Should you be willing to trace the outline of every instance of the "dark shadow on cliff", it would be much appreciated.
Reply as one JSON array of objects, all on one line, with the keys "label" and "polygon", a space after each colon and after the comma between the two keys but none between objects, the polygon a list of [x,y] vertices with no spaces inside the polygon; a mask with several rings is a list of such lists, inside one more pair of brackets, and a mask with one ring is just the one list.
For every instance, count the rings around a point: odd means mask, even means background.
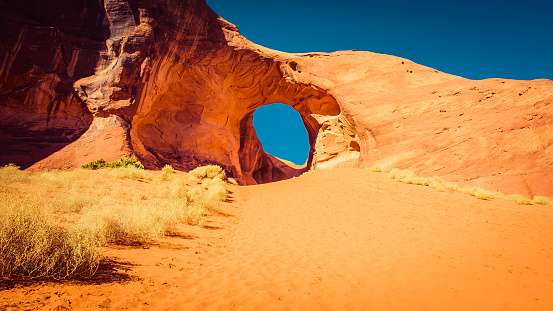
[{"label": "dark shadow on cliff", "polygon": [[105,12],[101,2],[81,0],[52,0],[38,1],[30,0],[8,1],[0,0],[0,46],[0,57],[4,62],[0,75],[0,165],[13,163],[23,168],[27,168],[69,145],[83,135],[92,124],[92,116],[73,89],[73,83],[81,78],[93,75],[101,53],[105,48],[105,41],[109,36],[109,29],[105,21]]},{"label": "dark shadow on cliff", "polygon": [[0,154],[0,166],[4,166],[8,164],[12,163],[18,166],[22,169],[26,169],[38,162],[61,150],[81,137],[92,123],[92,116],[81,120],[84,127],[69,132],[65,130],[47,129],[43,131],[32,131],[22,127],[16,127],[9,125],[0,124]]}]

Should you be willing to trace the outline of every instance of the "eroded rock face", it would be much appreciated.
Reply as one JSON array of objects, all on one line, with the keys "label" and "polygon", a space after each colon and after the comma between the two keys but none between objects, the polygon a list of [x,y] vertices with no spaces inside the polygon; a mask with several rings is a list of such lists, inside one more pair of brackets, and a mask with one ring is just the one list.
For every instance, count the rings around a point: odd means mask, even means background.
[{"label": "eroded rock face", "polygon": [[[205,164],[220,164],[234,177],[244,184],[264,183],[297,176],[309,168],[320,170],[335,167],[357,167],[408,168],[423,176],[442,176],[446,179],[510,193],[553,195],[553,108],[553,82],[549,80],[521,81],[493,79],[474,81],[442,73],[397,57],[366,52],[347,51],[332,53],[287,54],[255,45],[240,35],[236,27],[217,16],[202,0],[126,0],[39,2],[25,0],[16,5],[2,3],[2,26],[9,30],[2,34],[0,57],[4,62],[0,72],[1,141],[3,148],[0,165],[13,162],[36,169],[43,168],[74,167],[103,157],[106,161],[133,154],[148,168],[159,168],[167,164],[184,171]],[[265,104],[283,103],[293,106],[303,118],[312,148],[307,166],[298,168],[265,154],[252,126],[253,111]],[[33,158],[34,148],[42,150],[40,156]],[[48,5],[55,6],[56,12],[44,9]],[[16,158],[26,156],[25,164]]]}]

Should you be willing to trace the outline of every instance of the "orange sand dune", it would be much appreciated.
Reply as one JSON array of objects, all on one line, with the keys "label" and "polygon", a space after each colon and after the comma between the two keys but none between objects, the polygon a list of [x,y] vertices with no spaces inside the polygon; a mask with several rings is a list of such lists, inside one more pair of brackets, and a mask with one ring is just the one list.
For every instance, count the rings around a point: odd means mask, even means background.
[{"label": "orange sand dune", "polygon": [[334,169],[275,183],[244,187],[234,187],[231,202],[222,204],[206,228],[181,227],[182,235],[167,238],[148,248],[109,248],[104,252],[112,261],[104,263],[99,277],[93,280],[19,285],[0,291],[0,309],[21,309],[60,310],[66,309],[223,310],[553,310],[553,206],[524,206],[502,200],[484,201],[463,194],[442,192],[426,187],[403,184],[389,179],[385,173],[374,173],[364,169]]}]

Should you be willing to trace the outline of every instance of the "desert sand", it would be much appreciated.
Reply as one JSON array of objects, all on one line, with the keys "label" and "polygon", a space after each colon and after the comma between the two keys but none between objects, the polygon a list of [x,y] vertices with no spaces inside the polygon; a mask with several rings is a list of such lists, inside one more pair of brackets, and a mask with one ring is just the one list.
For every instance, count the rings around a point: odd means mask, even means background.
[{"label": "desert sand", "polygon": [[208,225],[202,228],[182,225],[177,235],[165,238],[151,245],[107,247],[104,251],[105,259],[96,277],[88,280],[47,281],[5,284],[0,292],[0,310],[125,309],[164,310],[553,310],[553,207],[539,205],[525,206],[497,199],[485,201],[466,195],[396,182],[383,173],[375,173],[365,169],[342,168],[323,171],[284,181],[254,186],[231,186],[231,200],[214,207]]}]

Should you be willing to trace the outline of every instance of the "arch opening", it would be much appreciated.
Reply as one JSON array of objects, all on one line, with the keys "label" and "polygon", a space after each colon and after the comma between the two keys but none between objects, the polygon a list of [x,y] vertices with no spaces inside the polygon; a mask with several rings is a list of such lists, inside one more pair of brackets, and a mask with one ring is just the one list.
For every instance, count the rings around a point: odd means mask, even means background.
[{"label": "arch opening", "polygon": [[301,115],[291,106],[279,103],[267,105],[258,108],[253,114],[253,125],[264,152],[281,160],[289,161],[298,166],[303,166],[308,162],[311,147],[308,133]]}]

